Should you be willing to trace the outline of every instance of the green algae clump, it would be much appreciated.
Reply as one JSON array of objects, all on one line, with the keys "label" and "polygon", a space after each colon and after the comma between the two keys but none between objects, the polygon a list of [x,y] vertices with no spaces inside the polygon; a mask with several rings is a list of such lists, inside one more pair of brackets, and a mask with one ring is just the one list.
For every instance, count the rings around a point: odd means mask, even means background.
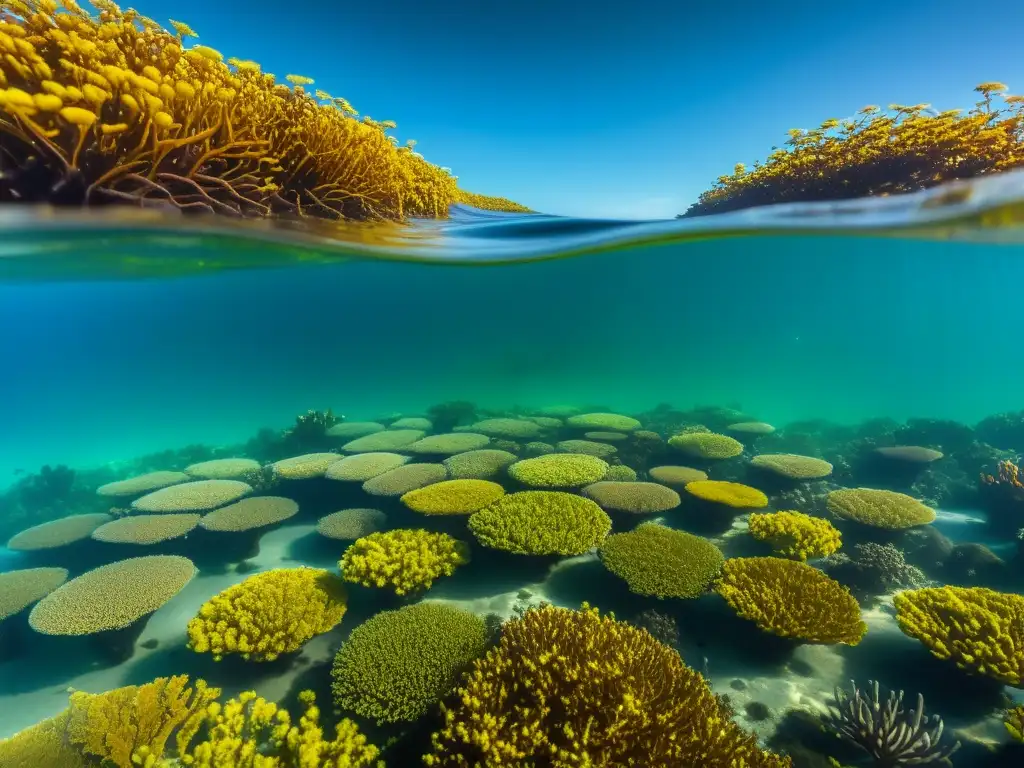
[{"label": "green algae clump", "polygon": [[459,479],[438,482],[406,493],[400,499],[405,506],[416,512],[429,515],[468,515],[480,510],[502,497],[506,493],[501,485],[487,480],[473,479]]},{"label": "green algae clump", "polygon": [[827,496],[827,507],[831,512],[839,517],[874,527],[895,530],[929,524],[935,520],[935,511],[913,497],[893,491],[864,488],[832,490]]},{"label": "green algae clump", "polygon": [[469,520],[469,528],[479,542],[485,546],[518,554],[531,555],[579,555],[592,549],[603,541],[611,529],[611,520],[595,502],[573,494],[556,491],[523,491],[504,496],[495,503],[471,516]]},{"label": "green algae clump", "polygon": [[515,462],[507,469],[512,478],[525,485],[537,488],[570,488],[584,486],[602,479],[610,469],[608,463],[598,457],[584,454],[561,453],[544,455]]},{"label": "green algae clump", "polygon": [[601,561],[607,569],[627,582],[632,592],[662,598],[694,598],[704,594],[720,572],[724,561],[724,555],[714,544],[700,537],[653,523],[643,523],[632,531],[609,535],[598,550]]},{"label": "green algae clump", "polygon": [[674,448],[692,457],[707,460],[722,460],[736,457],[742,454],[743,446],[740,442],[728,436],[710,432],[690,432],[675,435],[668,440],[668,444]]},{"label": "green algae clump", "polygon": [[346,549],[339,564],[345,580],[368,587],[391,588],[398,596],[425,591],[439,578],[452,575],[458,567],[469,562],[469,549],[464,543],[447,534],[413,529],[398,529],[374,533],[358,539]]},{"label": "green algae clump", "polygon": [[470,612],[441,603],[425,602],[377,614],[353,630],[335,656],[332,671],[334,700],[338,707],[374,720],[379,724],[416,720],[424,715],[455,687],[458,677],[466,667],[486,650],[488,639],[484,621]]}]

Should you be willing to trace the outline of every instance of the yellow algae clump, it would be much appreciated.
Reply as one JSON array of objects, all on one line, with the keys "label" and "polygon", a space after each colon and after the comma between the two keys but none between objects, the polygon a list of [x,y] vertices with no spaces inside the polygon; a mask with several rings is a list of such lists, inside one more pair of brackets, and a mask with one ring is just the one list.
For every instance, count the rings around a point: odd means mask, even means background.
[{"label": "yellow algae clump", "polygon": [[0,573],[0,621],[17,614],[30,605],[41,599],[63,584],[67,580],[68,572],[65,568],[49,567],[40,567]]},{"label": "yellow algae clump", "polygon": [[184,536],[196,527],[200,521],[200,515],[192,513],[179,514],[135,515],[114,520],[99,527],[92,534],[93,539],[107,543],[122,544],[150,545]]},{"label": "yellow algae clump", "polygon": [[889,529],[901,529],[932,523],[935,518],[934,510],[908,495],[892,491],[863,488],[833,490],[827,496],[827,507],[831,512],[839,517],[875,527]]},{"label": "yellow algae clump", "polygon": [[445,480],[447,476],[447,470],[442,464],[424,463],[404,464],[396,468],[375,476],[363,483],[362,488],[368,494],[378,496],[399,497],[411,491]]},{"label": "yellow algae clump", "polygon": [[352,440],[372,434],[384,431],[387,427],[383,424],[376,422],[340,422],[327,429],[326,435],[330,437],[334,437]]},{"label": "yellow algae clump", "polygon": [[0,739],[0,764],[6,768],[41,768],[53,766],[55,768],[91,768],[80,748],[68,742],[66,734],[70,714],[66,711],[56,717],[45,720],[18,733],[7,739]]},{"label": "yellow algae clump", "polygon": [[199,523],[202,528],[212,531],[233,532],[249,530],[275,524],[293,517],[299,510],[299,504],[291,499],[273,496],[249,497],[204,515]]},{"label": "yellow algae clump", "polygon": [[681,466],[666,465],[651,468],[648,472],[649,477],[654,481],[675,488],[684,488],[690,482],[708,479],[707,473],[697,469]]},{"label": "yellow algae clump", "polygon": [[706,592],[709,586],[720,573],[724,559],[722,552],[712,543],[700,537],[653,523],[644,523],[632,531],[610,535],[599,547],[600,559],[607,569],[627,582],[632,592],[662,598],[695,598]]},{"label": "yellow algae clump", "polygon": [[351,482],[364,482],[383,473],[401,466],[409,461],[409,457],[394,453],[386,452],[372,452],[345,457],[329,466],[325,475],[328,479]]},{"label": "yellow algae clump", "polygon": [[961,669],[992,678],[1010,686],[1024,689],[1024,596],[1013,593],[1003,593],[984,588],[944,586],[903,591],[894,596],[897,623],[904,633],[921,641],[936,657],[953,660]]},{"label": "yellow algae clump", "polygon": [[103,513],[89,513],[91,514],[72,515],[29,528],[14,535],[7,543],[7,548],[16,551],[33,551],[61,547],[89,537],[97,528],[113,519],[110,515]]},{"label": "yellow algae clump", "polygon": [[691,432],[675,435],[668,440],[669,445],[692,457],[708,460],[722,460],[731,458],[741,455],[743,451],[743,444],[728,436],[710,432]]},{"label": "yellow algae clump", "polygon": [[611,528],[611,519],[594,501],[573,494],[556,491],[523,491],[504,496],[493,504],[469,517],[469,528],[476,538],[485,546],[518,554],[535,555],[580,555],[594,548],[604,540]]},{"label": "yellow algae clump", "polygon": [[761,514],[755,513],[750,516],[748,524],[750,533],[758,540],[769,542],[778,554],[801,561],[811,558],[825,557],[839,550],[841,546],[841,534],[829,521],[822,518],[810,516],[796,511],[780,511],[775,513]]},{"label": "yellow algae clump", "polygon": [[834,468],[832,464],[821,459],[794,454],[762,454],[752,457],[751,462],[752,466],[791,480],[808,480],[819,479],[830,476]]},{"label": "yellow algae clump", "polygon": [[427,433],[421,429],[394,429],[367,435],[353,440],[342,446],[342,450],[351,453],[390,452],[402,450],[424,437]]},{"label": "yellow algae clump", "polygon": [[620,432],[631,432],[642,427],[641,422],[634,418],[612,413],[587,413],[570,416],[565,422],[569,426],[591,430],[598,430]]},{"label": "yellow algae clump", "polygon": [[454,455],[442,461],[447,470],[448,476],[454,479],[488,479],[497,475],[507,466],[517,461],[517,456],[509,451],[493,449],[481,449]]},{"label": "yellow algae clump", "polygon": [[860,617],[860,606],[846,588],[817,569],[797,561],[771,557],[726,559],[721,579],[715,584],[715,589],[741,617],[754,621],[762,631],[807,643],[857,645],[868,629]]},{"label": "yellow algae clump", "polygon": [[317,524],[317,532],[327,538],[342,540],[355,540],[379,531],[383,529],[387,522],[387,516],[379,510],[362,508],[354,508],[337,511],[320,519]]},{"label": "yellow algae clump", "polygon": [[459,479],[439,482],[404,494],[400,500],[405,506],[414,511],[430,515],[449,515],[472,514],[487,506],[503,496],[505,492],[501,485],[487,480],[473,479]]},{"label": "yellow algae clump", "polygon": [[490,438],[485,435],[469,432],[459,432],[434,435],[422,438],[403,449],[415,454],[436,455],[452,455],[468,451],[481,449],[490,443]]},{"label": "yellow algae clump", "polygon": [[324,453],[311,453],[285,459],[276,462],[271,465],[274,474],[282,479],[293,480],[307,479],[324,476],[330,465],[342,459],[340,454],[326,452]]},{"label": "yellow algae clump", "polygon": [[584,486],[602,479],[610,469],[607,462],[595,456],[584,454],[561,453],[544,455],[515,462],[508,468],[509,476],[525,485],[538,488],[570,488]]},{"label": "yellow algae clump", "polygon": [[524,419],[504,418],[491,418],[474,423],[471,427],[473,432],[499,438],[514,439],[528,439],[538,436],[542,430],[541,426],[532,421]]},{"label": "yellow algae clump", "polygon": [[503,625],[499,646],[475,662],[459,688],[442,705],[443,721],[423,762],[432,768],[467,768],[471,766],[697,766],[704,768],[789,768],[791,760],[761,749],[755,735],[744,732],[731,718],[730,713],[700,674],[685,665],[678,653],[655,640],[649,633],[603,615],[586,605],[578,611],[549,606],[533,609]]},{"label": "yellow algae clump", "polygon": [[156,610],[173,597],[190,581],[196,572],[194,564],[186,558],[178,556],[154,555],[123,560],[91,570],[66,583],[37,603],[29,615],[29,623],[36,632],[51,635],[85,635],[108,630],[125,628]]},{"label": "yellow algae clump", "polygon": [[467,666],[486,651],[488,640],[484,620],[465,610],[441,603],[423,602],[393,611],[380,612],[353,630],[335,657],[332,670],[334,700],[338,707],[374,720],[379,724],[416,720],[424,715],[455,687],[458,678]]},{"label": "yellow algae clump", "polygon": [[457,567],[469,562],[469,549],[464,543],[446,534],[421,530],[397,529],[391,531],[374,533],[358,539],[345,550],[340,565],[345,580],[369,587],[390,588],[399,596],[428,589],[436,579],[453,574]]},{"label": "yellow algae clump", "polygon": [[648,514],[666,511],[677,507],[680,503],[680,496],[675,490],[656,483],[644,482],[603,480],[586,486],[582,490],[583,495],[595,501],[604,509],[639,514]]},{"label": "yellow algae clump", "polygon": [[272,661],[282,654],[297,651],[310,639],[332,629],[342,620],[347,608],[347,595],[341,579],[326,570],[304,567],[271,570],[256,574],[225,590],[202,605],[197,615],[188,623],[189,648],[198,653],[212,653],[216,661],[228,654],[237,654],[246,660]]},{"label": "yellow algae clump", "polygon": [[186,467],[185,471],[190,477],[202,479],[243,479],[252,474],[261,470],[261,464],[253,459],[243,458],[222,458],[196,463]]},{"label": "yellow algae clump", "polygon": [[740,509],[753,508],[762,508],[768,505],[767,496],[759,490],[743,484],[726,481],[704,480],[699,480],[688,483],[684,489],[691,495],[704,501]]},{"label": "yellow algae clump", "polygon": [[168,471],[154,471],[120,481],[108,483],[97,488],[97,494],[102,496],[119,497],[141,495],[165,487],[179,483],[185,482],[193,478],[184,472]]},{"label": "yellow algae clump", "polygon": [[215,480],[200,480],[178,484],[157,490],[139,498],[132,502],[132,509],[138,512],[157,513],[184,512],[202,512],[230,503],[250,493],[253,489],[249,484],[236,480],[219,479]]}]

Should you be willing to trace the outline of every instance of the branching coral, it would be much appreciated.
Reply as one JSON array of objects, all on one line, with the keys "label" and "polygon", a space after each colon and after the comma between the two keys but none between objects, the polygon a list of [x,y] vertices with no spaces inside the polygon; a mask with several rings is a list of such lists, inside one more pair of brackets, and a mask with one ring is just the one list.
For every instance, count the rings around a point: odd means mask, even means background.
[{"label": "branching coral", "polygon": [[829,521],[822,518],[810,516],[796,511],[781,511],[768,514],[751,514],[749,521],[749,531],[756,539],[769,542],[777,553],[800,561],[829,555],[837,551],[841,546],[841,534]]},{"label": "branching coral", "polygon": [[741,617],[754,621],[763,631],[804,642],[816,643],[858,645],[868,628],[860,617],[860,605],[844,587],[818,570],[801,562],[770,557],[728,559],[723,566],[723,576],[714,588]]},{"label": "branching coral", "polygon": [[724,559],[720,550],[712,543],[700,537],[653,523],[646,523],[629,532],[610,535],[600,546],[599,555],[602,562],[611,572],[624,579],[635,593],[660,597],[694,598],[700,596],[720,573]]},{"label": "branching coral", "polygon": [[921,570],[906,562],[903,552],[890,543],[882,544],[867,542],[854,544],[854,556],[839,553],[829,556],[825,562],[825,569],[828,574],[850,588],[852,593],[860,599],[870,598],[890,592],[895,588],[918,588],[926,585],[927,579]]},{"label": "branching coral", "polygon": [[573,494],[555,491],[524,491],[507,495],[483,510],[472,515],[469,521],[469,529],[484,546],[519,554],[540,555],[579,555],[598,545],[607,535],[611,528],[611,520],[597,503]]},{"label": "branching coral", "polygon": [[[333,219],[402,218],[406,216],[444,216],[458,193],[455,178],[445,169],[429,164],[408,144],[401,146],[387,133],[395,124],[358,117],[347,101],[319,91],[308,93],[309,78],[290,76],[285,86],[251,62],[229,59],[207,46],[184,47],[182,33],[174,34],[133,10],[122,11],[112,2],[98,3],[99,17],[92,17],[73,1],[19,0],[0,7],[0,153],[4,172],[0,177],[0,201],[42,201],[67,205],[126,203],[141,205],[169,204],[185,211],[213,212],[239,217],[297,216]],[[498,208],[503,203],[494,198],[478,201]]]},{"label": "branching coral", "polygon": [[678,654],[643,631],[584,606],[579,612],[550,606],[533,609],[503,625],[499,645],[476,663],[462,685],[444,705],[444,724],[432,737],[433,749],[424,759],[427,766],[462,768],[485,765],[590,766],[700,766],[704,768],[784,768],[791,760],[760,749],[755,737],[742,731],[729,717],[703,677],[683,664]]},{"label": "branching coral", "polygon": [[413,721],[423,715],[454,688],[458,676],[468,664],[483,653],[488,643],[484,620],[467,611],[439,603],[419,603],[396,610],[379,613],[355,629],[336,655],[332,671],[335,702],[341,708],[381,722]]},{"label": "branching coral", "polygon": [[340,622],[347,608],[347,597],[341,579],[327,571],[304,567],[272,570],[254,575],[218,594],[202,605],[197,615],[188,624],[189,648],[198,653],[211,652],[217,661],[227,654],[238,654],[247,660],[272,661],[282,654],[296,651],[310,639],[331,629]]},{"label": "branching coral", "polygon": [[944,586],[905,591],[895,594],[896,620],[904,633],[921,641],[937,657],[954,661],[959,667],[971,672],[993,678],[1011,686],[1024,687],[1024,596],[1012,593],[1003,593],[984,588]]},{"label": "branching coral", "polygon": [[420,530],[398,529],[390,531],[374,533],[357,540],[345,550],[340,564],[345,580],[369,587],[392,588],[399,596],[428,589],[436,579],[453,574],[457,567],[469,562],[469,549],[464,543],[446,534]]},{"label": "branching coral", "polygon": [[847,199],[861,196],[897,194],[927,188],[952,179],[963,179],[1018,167],[1024,164],[1024,97],[1003,95],[1003,106],[994,105],[994,97],[1006,90],[1005,84],[986,81],[975,88],[982,98],[967,114],[957,109],[930,114],[927,105],[891,105],[886,112],[875,106],[866,106],[850,119],[829,119],[813,130],[791,129],[786,148],[776,148],[763,163],[756,163],[749,171],[744,164],[737,164],[732,175],[719,177],[714,187],[704,193],[685,215],[702,215],[773,203],[815,200]]}]

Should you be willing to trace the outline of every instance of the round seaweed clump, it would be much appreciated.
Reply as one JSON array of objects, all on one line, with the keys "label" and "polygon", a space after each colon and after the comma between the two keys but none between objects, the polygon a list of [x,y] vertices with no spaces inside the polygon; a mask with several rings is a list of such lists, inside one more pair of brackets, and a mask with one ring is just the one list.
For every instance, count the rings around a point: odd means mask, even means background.
[{"label": "round seaweed clump", "polygon": [[399,497],[411,491],[445,480],[447,476],[447,471],[443,464],[425,463],[415,463],[400,466],[371,478],[362,484],[362,488],[366,493],[376,496]]},{"label": "round seaweed clump", "polygon": [[755,736],[741,730],[701,675],[684,664],[679,654],[643,631],[584,606],[578,611],[548,606],[534,609],[503,625],[500,644],[475,662],[459,688],[442,704],[443,724],[432,737],[432,749],[423,762],[433,768],[467,768],[471,766],[699,766],[703,768],[789,768],[791,760],[760,749]]},{"label": "round seaweed clump", "polygon": [[724,560],[722,552],[710,541],[686,532],[674,530],[655,523],[643,523],[632,531],[610,535],[601,545],[598,551],[601,561],[607,569],[627,582],[632,592],[662,598],[694,598],[704,594],[721,571]]},{"label": "round seaweed clump", "polygon": [[827,499],[827,507],[831,512],[839,517],[875,527],[896,530],[932,523],[935,518],[934,510],[908,495],[892,491],[864,488],[834,490],[829,493]]},{"label": "round seaweed clump", "polygon": [[491,481],[476,479],[458,479],[439,482],[406,493],[400,499],[403,504],[413,511],[429,515],[467,515],[479,511],[503,496],[505,492],[502,486]]},{"label": "round seaweed clump", "polygon": [[487,435],[469,432],[460,432],[432,435],[421,439],[407,446],[405,450],[416,454],[439,455],[451,455],[473,450],[479,450],[490,443],[490,439]]},{"label": "round seaweed clump", "polygon": [[537,488],[570,488],[584,486],[602,479],[610,469],[608,463],[595,456],[583,454],[560,453],[540,456],[515,462],[508,469],[509,475],[522,484]]},{"label": "round seaweed clump", "polygon": [[846,588],[817,569],[797,561],[771,557],[726,559],[721,579],[715,584],[715,589],[741,617],[754,621],[762,631],[808,643],[858,645],[868,628],[861,619],[859,604]]},{"label": "round seaweed clump", "polygon": [[603,458],[609,457],[617,453],[617,449],[614,445],[588,440],[572,439],[558,442],[555,447],[557,452],[571,454],[583,454]]},{"label": "round seaweed clump", "polygon": [[253,575],[221,592],[202,605],[187,627],[190,649],[198,653],[212,653],[215,661],[227,654],[240,654],[245,660],[272,661],[282,654],[297,651],[310,639],[332,629],[342,620],[347,608],[347,595],[341,579],[328,571],[304,567],[271,570]]},{"label": "round seaweed clump", "polygon": [[697,469],[683,466],[667,465],[650,468],[648,474],[653,481],[675,488],[684,488],[690,482],[709,479],[707,473]]},{"label": "round seaweed clump", "polygon": [[631,432],[642,427],[641,422],[634,418],[612,413],[602,413],[589,413],[570,416],[566,422],[569,426],[591,430],[622,432]]},{"label": "round seaweed clump", "polygon": [[300,455],[284,459],[273,463],[271,467],[274,475],[279,478],[289,480],[298,480],[315,478],[324,476],[330,465],[340,460],[342,456],[336,453],[326,452],[319,452]]},{"label": "round seaweed clump", "polygon": [[582,489],[582,493],[587,497],[594,500],[604,509],[639,514],[647,514],[667,511],[680,505],[680,497],[676,491],[661,484],[645,482],[617,481],[603,480],[589,485]]},{"label": "round seaweed clump", "polygon": [[317,532],[324,537],[341,540],[355,540],[379,531],[386,525],[387,519],[386,514],[376,509],[356,508],[351,508],[332,513],[320,519],[317,524]]},{"label": "round seaweed clump", "polygon": [[191,531],[200,523],[201,515],[194,513],[177,514],[137,515],[120,518],[104,524],[91,533],[93,539],[107,543],[122,544],[151,545],[183,536]]},{"label": "round seaweed clump", "polygon": [[1024,596],[978,587],[942,586],[903,591],[894,596],[897,623],[904,633],[922,642],[936,657],[953,661],[962,669],[997,680],[1013,687],[1024,688]]},{"label": "round seaweed clump", "polygon": [[37,603],[29,617],[29,623],[36,632],[51,635],[85,635],[108,630],[125,628],[159,608],[177,594],[194,576],[196,568],[190,560],[181,556],[153,555],[127,559],[93,569],[66,583]]},{"label": "round seaweed clump", "polygon": [[110,515],[103,513],[92,513],[88,514],[73,515],[37,525],[15,534],[7,543],[6,548],[17,551],[33,551],[61,547],[88,538],[97,528],[113,519]]},{"label": "round seaweed clump", "polygon": [[393,429],[364,436],[351,441],[342,446],[343,450],[350,453],[391,452],[404,449],[424,437],[427,433],[421,429]]},{"label": "round seaweed clump", "polygon": [[399,454],[387,452],[370,452],[345,457],[329,466],[325,474],[328,479],[353,482],[364,482],[407,463],[411,458]]},{"label": "round seaweed clump", "polygon": [[191,478],[208,479],[243,479],[253,473],[261,471],[261,464],[253,459],[243,458],[222,458],[196,463],[186,467],[185,471]]},{"label": "round seaweed clump", "polygon": [[484,620],[467,611],[440,603],[425,602],[377,614],[353,630],[335,657],[332,670],[334,700],[337,706],[382,724],[417,720],[430,710],[455,687],[458,677],[469,664],[484,653],[489,642]]},{"label": "round seaweed clump", "polygon": [[443,463],[447,470],[448,476],[454,479],[489,479],[499,474],[503,469],[517,460],[517,455],[508,451],[493,449],[480,449],[454,455],[444,460]]},{"label": "round seaweed clump", "polygon": [[750,516],[748,524],[750,533],[758,540],[769,542],[778,554],[801,561],[811,558],[825,557],[839,550],[841,546],[841,534],[827,519],[807,515],[796,511],[780,511],[773,513],[761,514],[755,513]]},{"label": "round seaweed clump", "polygon": [[226,479],[212,479],[187,482],[159,489],[133,501],[131,505],[133,510],[146,513],[203,512],[233,502],[253,491],[250,485],[242,481]]},{"label": "round seaweed clump", "polygon": [[258,496],[244,499],[206,514],[199,523],[202,528],[212,531],[231,532],[244,531],[271,525],[284,521],[297,514],[299,507],[298,503],[291,499],[274,496]]},{"label": "round seaweed clump", "polygon": [[485,546],[518,554],[537,555],[579,555],[592,549],[603,541],[611,529],[611,519],[594,501],[569,493],[554,491],[523,491],[504,496],[495,503],[471,516],[468,525],[479,542]]},{"label": "round seaweed clump", "polygon": [[96,489],[98,495],[109,497],[117,497],[138,496],[165,487],[179,483],[185,482],[193,478],[184,472],[170,471],[154,471],[123,480],[105,484]]},{"label": "round seaweed clump", "polygon": [[743,451],[743,445],[738,441],[728,436],[710,432],[692,432],[675,435],[668,440],[669,445],[692,457],[708,460],[722,460],[731,458],[741,455]]},{"label": "round seaweed clump", "polygon": [[0,574],[0,621],[18,613],[28,606],[38,601],[62,585],[67,580],[68,572],[65,568],[49,567],[41,567],[11,571]]},{"label": "round seaweed clump", "polygon": [[391,588],[398,596],[426,590],[440,577],[452,575],[458,566],[469,563],[469,549],[464,543],[447,534],[423,530],[397,529],[389,531],[374,533],[358,539],[346,549],[339,564],[345,580],[368,587]]},{"label": "round seaweed clump", "polygon": [[691,495],[704,501],[740,509],[762,508],[768,505],[768,497],[758,489],[743,484],[727,481],[705,480],[699,480],[688,483],[684,489]]},{"label": "round seaweed clump", "polygon": [[751,458],[751,465],[760,469],[791,480],[810,480],[828,477],[833,472],[833,464],[817,458],[795,454],[761,454]]}]

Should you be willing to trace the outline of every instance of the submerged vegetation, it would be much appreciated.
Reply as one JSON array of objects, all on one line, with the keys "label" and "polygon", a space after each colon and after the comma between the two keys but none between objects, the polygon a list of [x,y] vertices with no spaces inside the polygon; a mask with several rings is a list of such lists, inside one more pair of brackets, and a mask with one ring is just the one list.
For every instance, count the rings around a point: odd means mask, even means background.
[{"label": "submerged vegetation", "polygon": [[1024,166],[1024,96],[1006,95],[1007,85],[988,81],[974,88],[982,97],[970,111],[954,109],[936,113],[926,104],[889,106],[886,111],[875,105],[864,107],[852,118],[842,120],[831,118],[812,130],[791,129],[785,148],[775,148],[767,159],[748,168],[739,162],[731,175],[721,176],[710,190],[705,191],[683,216],[699,216],[776,203],[837,200],[912,192],[957,179],[967,179]]},{"label": "submerged vegetation", "polygon": [[215,213],[244,218],[401,219],[412,216],[445,217],[451,204],[458,202],[496,210],[527,210],[509,201],[459,191],[456,176],[422,158],[412,140],[402,145],[388,133],[396,124],[360,116],[347,101],[319,90],[308,92],[312,78],[289,74],[282,83],[251,60],[227,59],[206,45],[187,46],[185,40],[197,35],[186,23],[171,22],[172,31],[131,9],[123,11],[110,0],[96,0],[99,17],[93,17],[72,0],[3,0],[0,11],[0,203],[47,203],[60,206],[96,206],[110,204],[172,207],[182,211]]}]

